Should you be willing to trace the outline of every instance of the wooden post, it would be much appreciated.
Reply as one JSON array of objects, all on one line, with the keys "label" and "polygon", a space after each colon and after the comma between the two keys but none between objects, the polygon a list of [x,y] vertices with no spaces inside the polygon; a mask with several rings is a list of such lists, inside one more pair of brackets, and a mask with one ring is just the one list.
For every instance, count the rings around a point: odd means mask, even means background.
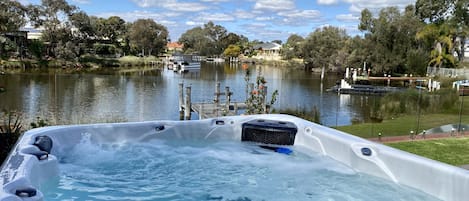
[{"label": "wooden post", "polygon": [[234,102],[234,114],[237,115],[238,115],[238,107],[237,102]]},{"label": "wooden post", "polygon": [[179,83],[178,87],[179,97],[178,95],[179,99],[179,110],[180,112],[183,111],[184,98],[183,85],[185,85],[181,82],[182,83]]},{"label": "wooden post", "polygon": [[214,102],[218,107],[219,102],[220,90],[220,82],[218,82],[216,83],[215,92]]},{"label": "wooden post", "polygon": [[226,86],[225,89],[226,101],[225,108],[226,106],[226,111],[229,112],[230,101],[231,97],[230,91],[230,87]]},{"label": "wooden post", "polygon": [[201,103],[199,109],[199,120],[203,119],[203,103]]},{"label": "wooden post", "polygon": [[188,86],[187,88],[186,86],[185,102],[184,119],[186,120],[190,120],[191,118],[191,86]]},{"label": "wooden post", "polygon": [[184,106],[183,108],[184,100],[183,83],[179,83],[178,88],[178,92],[179,96],[178,94],[179,99],[178,103],[179,109],[179,120],[184,120]]}]

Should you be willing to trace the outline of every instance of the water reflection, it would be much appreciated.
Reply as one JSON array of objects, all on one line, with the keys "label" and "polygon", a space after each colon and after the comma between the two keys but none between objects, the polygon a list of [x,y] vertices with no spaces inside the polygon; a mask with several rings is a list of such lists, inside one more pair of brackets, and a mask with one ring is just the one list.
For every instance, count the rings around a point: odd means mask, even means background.
[{"label": "water reflection", "polygon": [[[186,86],[192,85],[192,102],[209,102],[213,100],[213,95],[216,82],[220,82],[222,88],[230,85],[230,90],[234,92],[232,101],[244,101],[246,97],[246,84],[244,78],[245,74],[240,65],[233,65],[203,64],[200,71],[180,74],[166,69],[162,70],[146,69],[138,71],[134,70],[88,74],[64,74],[52,72],[38,73],[6,74],[0,77],[1,81],[7,91],[0,94],[0,109],[21,111],[28,122],[33,120],[38,116],[46,118],[53,124],[67,124],[115,121],[137,121],[167,119],[175,120],[179,118],[178,105],[178,83],[183,82]],[[329,126],[344,125],[351,124],[352,119],[362,120],[368,118],[371,98],[364,96],[341,95],[325,92],[326,88],[333,86],[338,78],[330,74],[322,83],[319,75],[300,70],[263,66],[251,66],[251,81],[255,80],[256,74],[261,74],[266,78],[270,95],[274,89],[279,89],[279,95],[274,108],[278,109],[290,109],[310,111],[314,106],[320,109],[322,123]],[[197,114],[192,116],[197,119]]]}]

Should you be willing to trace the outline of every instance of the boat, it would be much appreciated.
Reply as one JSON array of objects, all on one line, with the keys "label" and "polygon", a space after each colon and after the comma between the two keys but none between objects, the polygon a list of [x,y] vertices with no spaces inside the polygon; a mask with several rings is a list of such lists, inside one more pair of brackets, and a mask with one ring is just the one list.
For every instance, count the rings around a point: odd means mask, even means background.
[{"label": "boat", "polygon": [[199,71],[201,67],[200,62],[196,62],[180,61],[175,61],[173,65],[173,71],[181,73],[193,71]]},{"label": "boat", "polygon": [[343,78],[338,84],[326,90],[329,92],[336,92],[342,94],[368,94],[381,95],[386,93],[395,92],[401,91],[402,89],[398,87],[377,86],[364,84],[365,85],[357,84],[350,84],[346,81]]},{"label": "boat", "polygon": [[213,63],[211,62],[216,63],[220,63],[225,62],[225,59],[220,57],[209,57],[205,59],[206,62]]},{"label": "boat", "polygon": [[[453,201],[467,200],[469,196],[469,171],[453,166],[405,152],[305,120],[294,116],[278,114],[227,116],[201,120],[187,121],[154,121],[44,127],[30,130],[22,135],[0,169],[0,201],[18,201],[25,200],[38,201],[45,200],[42,190],[44,185],[50,183],[61,174],[60,165],[76,156],[90,164],[100,164],[101,160],[93,159],[93,155],[99,155],[98,159],[109,159],[120,156],[107,154],[110,149],[119,149],[123,146],[130,146],[145,143],[146,147],[153,148],[159,145],[163,146],[163,154],[170,150],[180,153],[187,153],[192,158],[202,157],[202,155],[190,155],[195,150],[205,150],[212,147],[225,147],[226,143],[239,145],[243,155],[231,154],[234,149],[229,149],[226,156],[230,160],[236,160],[247,164],[248,170],[261,158],[274,159],[281,158],[285,163],[276,163],[271,167],[263,167],[263,173],[270,168],[278,169],[280,165],[287,172],[299,172],[301,178],[295,178],[294,182],[317,176],[310,172],[295,168],[295,163],[287,163],[290,157],[299,157],[314,156],[318,158],[328,158],[329,162],[316,164],[313,160],[302,162],[313,165],[314,169],[332,166],[332,160],[353,171],[345,172],[338,183],[354,188],[355,183],[340,183],[345,177],[349,177],[353,174],[362,174],[358,179],[370,176],[385,182],[382,186],[396,184],[403,188],[411,188],[440,200]],[[263,179],[263,189],[279,189],[283,184],[268,182],[272,179],[291,179],[282,174]],[[115,190],[101,185],[111,183],[101,177],[86,180],[94,181],[99,180],[99,188],[109,192]],[[178,178],[188,176],[179,170],[169,169],[167,175],[177,171]],[[211,171],[197,170],[202,173],[204,181],[211,176]],[[146,162],[135,160],[136,155],[150,155],[146,152],[127,157],[129,161]],[[217,150],[204,153],[218,158]],[[254,187],[249,181],[247,189],[257,187],[257,183],[253,179]],[[216,192],[216,200],[223,196],[223,192]],[[199,187],[193,186],[194,191],[206,191]],[[399,191],[393,190],[391,196],[398,196]],[[220,187],[231,182],[219,181]],[[248,153],[252,161],[242,158]],[[313,186],[321,185],[322,180],[318,180]],[[166,166],[167,161],[161,159],[161,164]],[[67,171],[78,171],[71,166]],[[125,187],[125,182],[120,182],[120,188]],[[378,196],[382,196],[387,190],[383,190]],[[328,175],[332,170],[322,171]],[[96,151],[95,146],[104,151]],[[226,168],[226,164],[222,164],[222,169]],[[195,143],[195,148],[188,147]],[[246,179],[239,177],[232,180]],[[244,191],[239,194],[245,197]],[[286,192],[278,195],[290,194]],[[259,150],[258,146],[266,151]],[[310,183],[304,187],[310,187]]]}]

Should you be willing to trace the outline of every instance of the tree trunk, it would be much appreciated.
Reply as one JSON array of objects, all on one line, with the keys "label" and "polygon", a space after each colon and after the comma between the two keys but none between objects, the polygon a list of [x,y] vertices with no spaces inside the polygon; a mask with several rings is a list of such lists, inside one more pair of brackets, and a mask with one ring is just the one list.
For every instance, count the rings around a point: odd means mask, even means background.
[{"label": "tree trunk", "polygon": [[460,50],[460,54],[458,54],[459,58],[458,57],[459,61],[463,61],[465,57],[465,45],[466,37],[462,36],[464,37],[461,37],[461,43]]}]

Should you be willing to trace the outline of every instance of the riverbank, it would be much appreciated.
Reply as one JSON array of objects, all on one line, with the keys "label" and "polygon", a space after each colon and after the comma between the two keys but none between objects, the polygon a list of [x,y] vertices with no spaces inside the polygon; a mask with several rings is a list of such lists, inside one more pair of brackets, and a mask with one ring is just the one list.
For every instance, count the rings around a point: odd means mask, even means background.
[{"label": "riverbank", "polygon": [[126,56],[118,58],[104,57],[89,55],[84,55],[80,57],[75,59],[75,61],[68,61],[60,59],[47,59],[43,60],[25,59],[19,60],[21,59],[0,60],[0,70],[5,71],[14,71],[19,69],[24,70],[24,69],[41,68],[52,68],[75,69],[80,69],[85,68],[92,69],[97,68],[120,67],[152,66],[162,63],[161,59],[154,56],[142,57],[130,56]]}]

